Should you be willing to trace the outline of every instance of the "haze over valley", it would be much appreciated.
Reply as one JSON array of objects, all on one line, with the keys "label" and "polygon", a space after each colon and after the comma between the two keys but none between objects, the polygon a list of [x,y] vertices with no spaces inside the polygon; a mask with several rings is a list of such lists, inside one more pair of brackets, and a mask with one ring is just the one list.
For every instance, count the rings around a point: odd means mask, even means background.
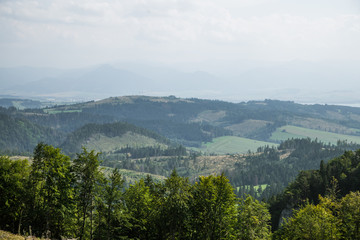
[{"label": "haze over valley", "polygon": [[109,2],[103,3],[96,0],[71,2],[67,1],[28,1],[18,0],[0,2],[0,53],[0,95],[4,97],[37,98],[67,101],[97,100],[113,96],[135,95],[191,97],[226,100],[234,102],[270,99],[287,100],[304,103],[359,105],[360,78],[360,37],[360,3],[354,0],[338,1],[314,1],[290,2],[282,0],[231,1],[183,1]]},{"label": "haze over valley", "polygon": [[360,239],[360,2],[356,0],[306,0],[300,1],[278,0],[149,0],[145,1],[101,0],[0,0],[0,238],[23,239],[38,237],[49,239],[231,239]]},{"label": "haze over valley", "polygon": [[220,65],[214,70],[202,71],[198,70],[194,71],[179,70],[174,66],[129,63],[107,64],[90,67],[74,69],[41,68],[27,67],[0,68],[1,93],[2,97],[32,98],[44,100],[67,101],[76,101],[97,100],[111,96],[136,95],[163,96],[173,95],[188,98],[195,97],[207,99],[216,99],[234,102],[269,99],[290,100],[300,103],[310,103],[351,105],[356,106],[360,101],[358,93],[360,89],[360,70],[358,62],[333,62],[323,63],[299,61],[276,63],[259,63],[253,62],[252,66],[242,67],[243,61],[238,61],[239,68],[222,70]]}]

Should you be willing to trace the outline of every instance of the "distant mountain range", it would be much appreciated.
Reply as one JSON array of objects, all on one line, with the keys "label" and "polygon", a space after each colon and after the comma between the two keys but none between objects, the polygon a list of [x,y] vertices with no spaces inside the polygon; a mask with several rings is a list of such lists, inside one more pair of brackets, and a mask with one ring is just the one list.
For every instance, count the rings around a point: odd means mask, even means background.
[{"label": "distant mountain range", "polygon": [[[0,150],[31,151],[37,142],[44,140],[56,146],[76,146],[68,139],[75,139],[80,145],[68,152],[78,151],[93,135],[86,135],[85,139],[82,133],[95,131],[95,135],[99,133],[102,124],[108,124],[118,122],[126,122],[154,132],[169,139],[171,142],[189,147],[198,148],[199,151],[237,153],[258,148],[260,143],[270,145],[277,144],[289,138],[308,138],[317,139],[325,143],[337,144],[337,140],[360,143],[360,108],[329,105],[303,105],[292,102],[271,100],[234,103],[216,100],[207,100],[192,98],[178,98],[174,96],[162,97],[140,96],[124,96],[122,97],[112,97],[97,101],[92,101],[68,105],[60,105],[39,109],[28,109],[18,110],[16,105],[12,108],[0,108],[1,117],[0,122]],[[22,104],[22,108],[29,104],[38,108],[38,102],[28,100],[22,102],[18,100],[11,103]],[[98,124],[84,130],[77,131],[88,124]],[[29,139],[24,145],[20,140],[22,139]],[[4,103],[9,104],[9,99],[5,99]],[[242,145],[247,145],[249,149],[244,149]],[[108,135],[99,142],[104,142]]]},{"label": "distant mountain range", "polygon": [[342,63],[316,63],[297,61],[283,63],[251,65],[244,62],[235,63],[228,69],[224,65],[201,71],[187,71],[165,66],[154,66],[143,64],[118,63],[111,65],[103,65],[79,69],[34,68],[30,67],[0,68],[0,97],[9,97],[47,99],[58,101],[72,101],[102,99],[110,96],[133,95],[140,95],[161,96],[174,95],[180,97],[196,97],[208,99],[219,99],[236,102],[251,100],[276,99],[281,100],[291,100],[302,103],[322,103],[351,105],[360,103],[360,98],[358,94],[360,90],[360,70],[358,62]]}]

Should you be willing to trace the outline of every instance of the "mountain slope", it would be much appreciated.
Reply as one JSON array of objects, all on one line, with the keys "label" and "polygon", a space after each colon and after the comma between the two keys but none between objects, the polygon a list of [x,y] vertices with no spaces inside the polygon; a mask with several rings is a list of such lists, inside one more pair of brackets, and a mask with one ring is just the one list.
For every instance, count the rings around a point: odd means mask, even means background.
[{"label": "mountain slope", "polygon": [[81,151],[81,147],[88,147],[97,151],[109,152],[117,150],[121,148],[130,147],[136,148],[137,147],[156,146],[161,145],[165,146],[170,143],[167,139],[155,133],[128,123],[116,122],[117,123],[101,124],[88,124],[75,131],[68,135],[61,147],[66,153],[77,153]]},{"label": "mountain slope", "polygon": [[51,144],[58,145],[65,136],[61,133],[52,129],[36,125],[32,123],[25,119],[14,118],[8,115],[0,113],[0,151],[4,151],[25,152],[32,152],[34,148],[39,142],[43,142]]}]

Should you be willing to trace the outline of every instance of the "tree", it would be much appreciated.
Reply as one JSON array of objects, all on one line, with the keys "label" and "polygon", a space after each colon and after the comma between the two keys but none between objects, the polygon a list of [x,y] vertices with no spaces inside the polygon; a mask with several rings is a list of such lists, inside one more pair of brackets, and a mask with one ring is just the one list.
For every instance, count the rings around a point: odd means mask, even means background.
[{"label": "tree", "polygon": [[120,239],[123,235],[123,229],[124,221],[127,221],[126,215],[124,212],[124,202],[122,190],[123,190],[124,181],[118,169],[113,169],[109,177],[105,181],[97,182],[97,187],[102,193],[100,196],[98,193],[95,199],[96,217],[94,217],[97,221],[95,233],[95,239]]},{"label": "tree", "polygon": [[341,199],[340,204],[339,202],[340,207],[339,218],[341,219],[342,223],[343,236],[347,239],[360,239],[360,192],[358,191],[356,192],[351,192]]},{"label": "tree", "polygon": [[132,185],[125,191],[124,196],[128,213],[131,217],[130,219],[131,225],[131,229],[128,230],[128,237],[132,238],[141,239],[151,239],[151,237],[154,233],[154,229],[152,229],[152,219],[154,219],[154,213],[159,206],[154,206],[153,202],[154,196],[150,192],[150,187],[146,185],[144,179],[141,179]]},{"label": "tree", "polygon": [[236,198],[233,189],[225,175],[221,174],[220,176],[214,176],[200,177],[199,182],[195,183],[193,191],[192,216],[192,234],[194,239],[235,239],[235,231],[234,229],[236,221]]},{"label": "tree", "polygon": [[190,217],[190,213],[189,204],[192,197],[190,190],[190,184],[188,179],[180,177],[174,168],[170,176],[170,177],[165,180],[164,187],[164,201],[161,206],[160,213],[160,221],[162,224],[161,234],[163,238],[168,239],[175,239],[184,238],[188,233],[189,229]]},{"label": "tree", "polygon": [[77,155],[77,157],[74,161],[73,170],[75,177],[75,188],[77,208],[77,217],[78,235],[80,239],[93,239],[93,214],[94,200],[96,193],[96,187],[99,182],[103,181],[104,177],[99,167],[100,161],[99,163],[98,157],[99,153],[95,153],[94,150],[89,152],[83,147],[83,152]]},{"label": "tree", "polygon": [[270,222],[271,217],[269,212],[265,204],[260,202],[249,195],[245,200],[243,200],[239,203],[238,212],[238,221],[237,225],[238,233],[238,238],[241,239],[253,240],[258,239],[270,239],[271,235],[271,231]]},{"label": "tree", "polygon": [[[71,225],[71,220],[65,218],[72,209],[73,190],[71,185],[73,180],[70,171],[70,158],[67,156],[60,153],[60,149],[52,146],[41,143],[39,143],[34,150],[34,155],[31,173],[30,174],[30,181],[33,195],[32,200],[35,219],[33,221],[38,224],[34,226],[38,234],[44,233],[49,234],[56,238],[60,238],[60,235],[68,234],[66,225]],[[45,226],[41,224],[45,222]]]},{"label": "tree", "polygon": [[339,221],[335,218],[330,210],[324,207],[320,204],[316,205],[311,204],[307,204],[299,210],[295,212],[294,216],[287,221],[283,228],[277,235],[277,239],[312,239],[316,240],[331,239],[340,239],[341,235],[339,227]]},{"label": "tree", "polygon": [[105,187],[105,193],[104,198],[106,206],[106,225],[108,230],[106,235],[108,240],[112,239],[116,239],[119,234],[118,228],[119,223],[121,220],[122,210],[124,209],[123,202],[122,190],[124,181],[118,169],[114,169],[111,174],[108,181],[107,185]]},{"label": "tree", "polygon": [[27,160],[11,160],[7,157],[3,156],[0,156],[0,224],[0,228],[2,229],[20,233],[24,211],[26,211],[26,202],[29,193],[26,188],[29,177],[30,170],[29,165]]}]

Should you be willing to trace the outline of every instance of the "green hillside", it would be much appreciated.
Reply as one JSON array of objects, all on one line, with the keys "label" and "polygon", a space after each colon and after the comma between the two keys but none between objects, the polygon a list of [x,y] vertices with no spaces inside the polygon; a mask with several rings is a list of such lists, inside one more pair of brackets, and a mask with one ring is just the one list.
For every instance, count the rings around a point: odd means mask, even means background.
[{"label": "green hillside", "polygon": [[[222,101],[191,98],[187,99],[174,97],[125,96],[108,98],[98,101],[92,101],[76,104],[55,106],[44,109],[27,109],[23,110],[9,109],[0,109],[4,113],[12,118],[23,119],[34,125],[50,128],[63,136],[69,135],[62,146],[68,152],[78,152],[84,146],[102,151],[111,151],[121,147],[129,141],[145,146],[152,145],[151,141],[134,136],[121,137],[124,133],[112,135],[108,133],[104,134],[102,130],[94,131],[89,129],[90,124],[104,125],[119,122],[126,122],[154,132],[168,139],[173,143],[180,144],[186,147],[193,147],[205,152],[222,153],[243,153],[249,150],[253,151],[269,142],[278,143],[287,139],[295,137],[301,138],[308,137],[328,143],[335,143],[339,140],[347,139],[348,141],[359,142],[360,128],[360,108],[326,105],[303,105],[288,101],[281,101],[271,100],[236,103]],[[53,139],[64,140],[56,135]],[[59,146],[56,141],[49,143]],[[47,139],[43,137],[33,137],[37,139]],[[2,142],[8,142],[2,138]],[[17,145],[12,145],[16,149]],[[232,138],[234,136],[241,138]]]},{"label": "green hillside", "polygon": [[113,151],[117,149],[128,147],[133,148],[138,148],[154,146],[159,146],[163,148],[167,145],[156,140],[156,139],[139,134],[130,131],[120,136],[110,137],[103,134],[94,134],[82,145],[88,149],[93,149],[98,152],[109,152]]},{"label": "green hillside", "polygon": [[0,152],[13,152],[17,153],[32,152],[35,146],[40,142],[45,142],[51,144],[58,145],[64,137],[64,134],[55,130],[37,125],[25,119],[14,118],[8,115],[2,114],[0,112]]},{"label": "green hillside", "polygon": [[93,149],[99,152],[110,152],[126,147],[135,148],[153,146],[165,146],[170,143],[167,139],[153,132],[143,128],[141,128],[131,124],[120,122],[107,124],[88,124],[68,135],[61,147],[66,153],[73,153],[80,152],[82,147],[85,147],[89,149]]},{"label": "green hillside", "polygon": [[241,153],[245,153],[249,151],[255,152],[257,149],[259,147],[267,145],[272,146],[276,146],[278,145],[274,143],[255,140],[240,137],[232,136],[226,136],[222,137],[214,138],[213,141],[205,144],[200,148],[195,148],[198,150],[203,152],[221,154],[225,154],[230,153],[228,154]]},{"label": "green hillside", "polygon": [[276,129],[277,130],[271,134],[270,140],[277,141],[282,141],[293,138],[306,138],[308,137],[312,139],[316,139],[316,138],[320,141],[327,143],[336,144],[338,140],[342,141],[347,140],[348,142],[359,143],[360,143],[360,136],[356,136],[341,134],[334,133],[311,129],[299,127],[288,125],[284,126]]}]

